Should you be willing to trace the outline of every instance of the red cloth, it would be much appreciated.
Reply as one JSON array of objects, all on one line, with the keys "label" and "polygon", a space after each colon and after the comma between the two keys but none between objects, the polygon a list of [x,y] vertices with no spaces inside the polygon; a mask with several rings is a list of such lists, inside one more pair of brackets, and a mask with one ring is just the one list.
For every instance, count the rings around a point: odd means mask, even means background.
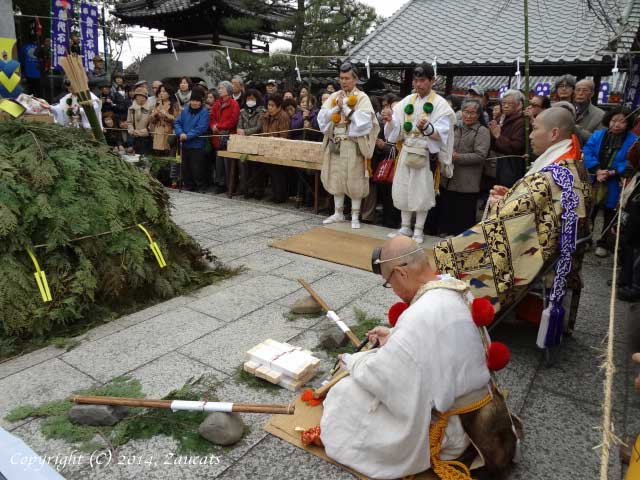
[{"label": "red cloth", "polygon": [[[229,96],[225,101],[220,97],[215,102],[211,108],[210,113],[210,125],[212,132],[216,126],[218,130],[216,134],[224,130],[228,132],[225,133],[235,134],[240,114],[240,108],[236,100]],[[212,139],[212,144],[215,149],[218,149],[220,144],[220,137],[213,136]]]}]

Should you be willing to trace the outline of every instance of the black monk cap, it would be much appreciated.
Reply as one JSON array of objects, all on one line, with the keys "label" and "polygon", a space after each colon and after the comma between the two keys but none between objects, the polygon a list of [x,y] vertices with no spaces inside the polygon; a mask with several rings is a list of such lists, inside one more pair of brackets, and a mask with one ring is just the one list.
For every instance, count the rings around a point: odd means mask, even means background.
[{"label": "black monk cap", "polygon": [[435,73],[432,65],[426,63],[422,63],[414,68],[413,73],[414,78],[423,78],[434,79]]}]

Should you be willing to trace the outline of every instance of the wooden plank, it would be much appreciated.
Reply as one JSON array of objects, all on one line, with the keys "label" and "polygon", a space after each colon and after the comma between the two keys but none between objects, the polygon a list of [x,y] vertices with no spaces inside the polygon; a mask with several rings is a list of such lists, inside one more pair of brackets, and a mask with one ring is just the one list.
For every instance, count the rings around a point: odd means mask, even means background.
[{"label": "wooden plank", "polygon": [[[303,445],[301,441],[301,434],[295,430],[298,427],[306,429],[319,425],[323,412],[323,406],[319,405],[311,408],[298,398],[295,404],[295,411],[293,415],[273,415],[265,427],[265,431],[307,452],[341,468],[346,471],[351,473],[356,476],[359,480],[370,480],[368,477],[350,468],[340,464],[334,461],[327,456],[324,449],[314,445],[308,446]],[[438,478],[430,469],[415,476],[415,480],[438,480]]]},{"label": "wooden plank", "polygon": [[371,253],[374,247],[380,246],[385,242],[382,240],[338,231],[323,227],[318,227],[307,232],[274,242],[271,246],[287,251],[325,260],[331,262],[358,268],[362,270],[371,271]]},{"label": "wooden plank", "polygon": [[217,152],[219,156],[227,158],[238,159],[242,157],[246,157],[246,160],[258,163],[286,166],[319,171],[322,169],[322,163],[300,160],[296,160],[284,159],[259,155],[255,155],[232,152],[227,150]]}]

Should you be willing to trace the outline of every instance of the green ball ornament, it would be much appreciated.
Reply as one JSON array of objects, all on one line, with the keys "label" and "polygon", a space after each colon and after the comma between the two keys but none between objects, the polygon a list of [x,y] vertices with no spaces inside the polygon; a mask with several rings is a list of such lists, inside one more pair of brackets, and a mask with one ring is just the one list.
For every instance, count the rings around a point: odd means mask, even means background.
[{"label": "green ball ornament", "polygon": [[429,102],[428,102],[424,104],[423,109],[425,113],[429,114],[433,112],[434,108],[433,104]]},{"label": "green ball ornament", "polygon": [[68,109],[67,112],[67,116],[71,117],[73,116],[73,112],[72,109]]},{"label": "green ball ornament", "polygon": [[66,104],[70,106],[72,105],[72,99],[70,96],[68,99],[67,97]]},{"label": "green ball ornament", "polygon": [[406,121],[408,122],[404,122],[403,127],[403,128],[406,132],[410,132],[413,128],[413,126],[412,122]]},{"label": "green ball ornament", "polygon": [[411,104],[409,104],[405,106],[404,111],[407,115],[410,115],[414,113],[414,106]]}]

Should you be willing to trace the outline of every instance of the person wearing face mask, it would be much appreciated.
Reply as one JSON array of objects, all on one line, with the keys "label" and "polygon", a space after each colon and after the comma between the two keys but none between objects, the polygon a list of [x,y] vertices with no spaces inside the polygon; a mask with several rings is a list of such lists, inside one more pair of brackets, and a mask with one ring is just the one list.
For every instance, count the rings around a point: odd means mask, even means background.
[{"label": "person wearing face mask", "polygon": [[602,123],[605,127],[593,133],[583,148],[584,158],[584,165],[591,175],[595,194],[595,202],[592,214],[592,221],[596,217],[599,210],[603,210],[604,218],[603,229],[595,251],[595,256],[606,257],[611,251],[612,241],[610,231],[612,221],[615,215],[615,210],[620,196],[621,188],[620,175],[624,172],[627,165],[627,153],[638,137],[631,130],[634,123],[634,117],[628,109],[622,107],[618,107],[605,114]]},{"label": "person wearing face mask", "polygon": [[[241,110],[237,130],[238,135],[252,135],[260,132],[260,117],[267,111],[262,104],[262,98],[259,92],[254,89],[249,89],[245,95],[245,107]],[[255,188],[259,171],[252,162],[246,161],[244,162],[239,162],[240,192],[245,198],[260,197],[262,192]]]}]

